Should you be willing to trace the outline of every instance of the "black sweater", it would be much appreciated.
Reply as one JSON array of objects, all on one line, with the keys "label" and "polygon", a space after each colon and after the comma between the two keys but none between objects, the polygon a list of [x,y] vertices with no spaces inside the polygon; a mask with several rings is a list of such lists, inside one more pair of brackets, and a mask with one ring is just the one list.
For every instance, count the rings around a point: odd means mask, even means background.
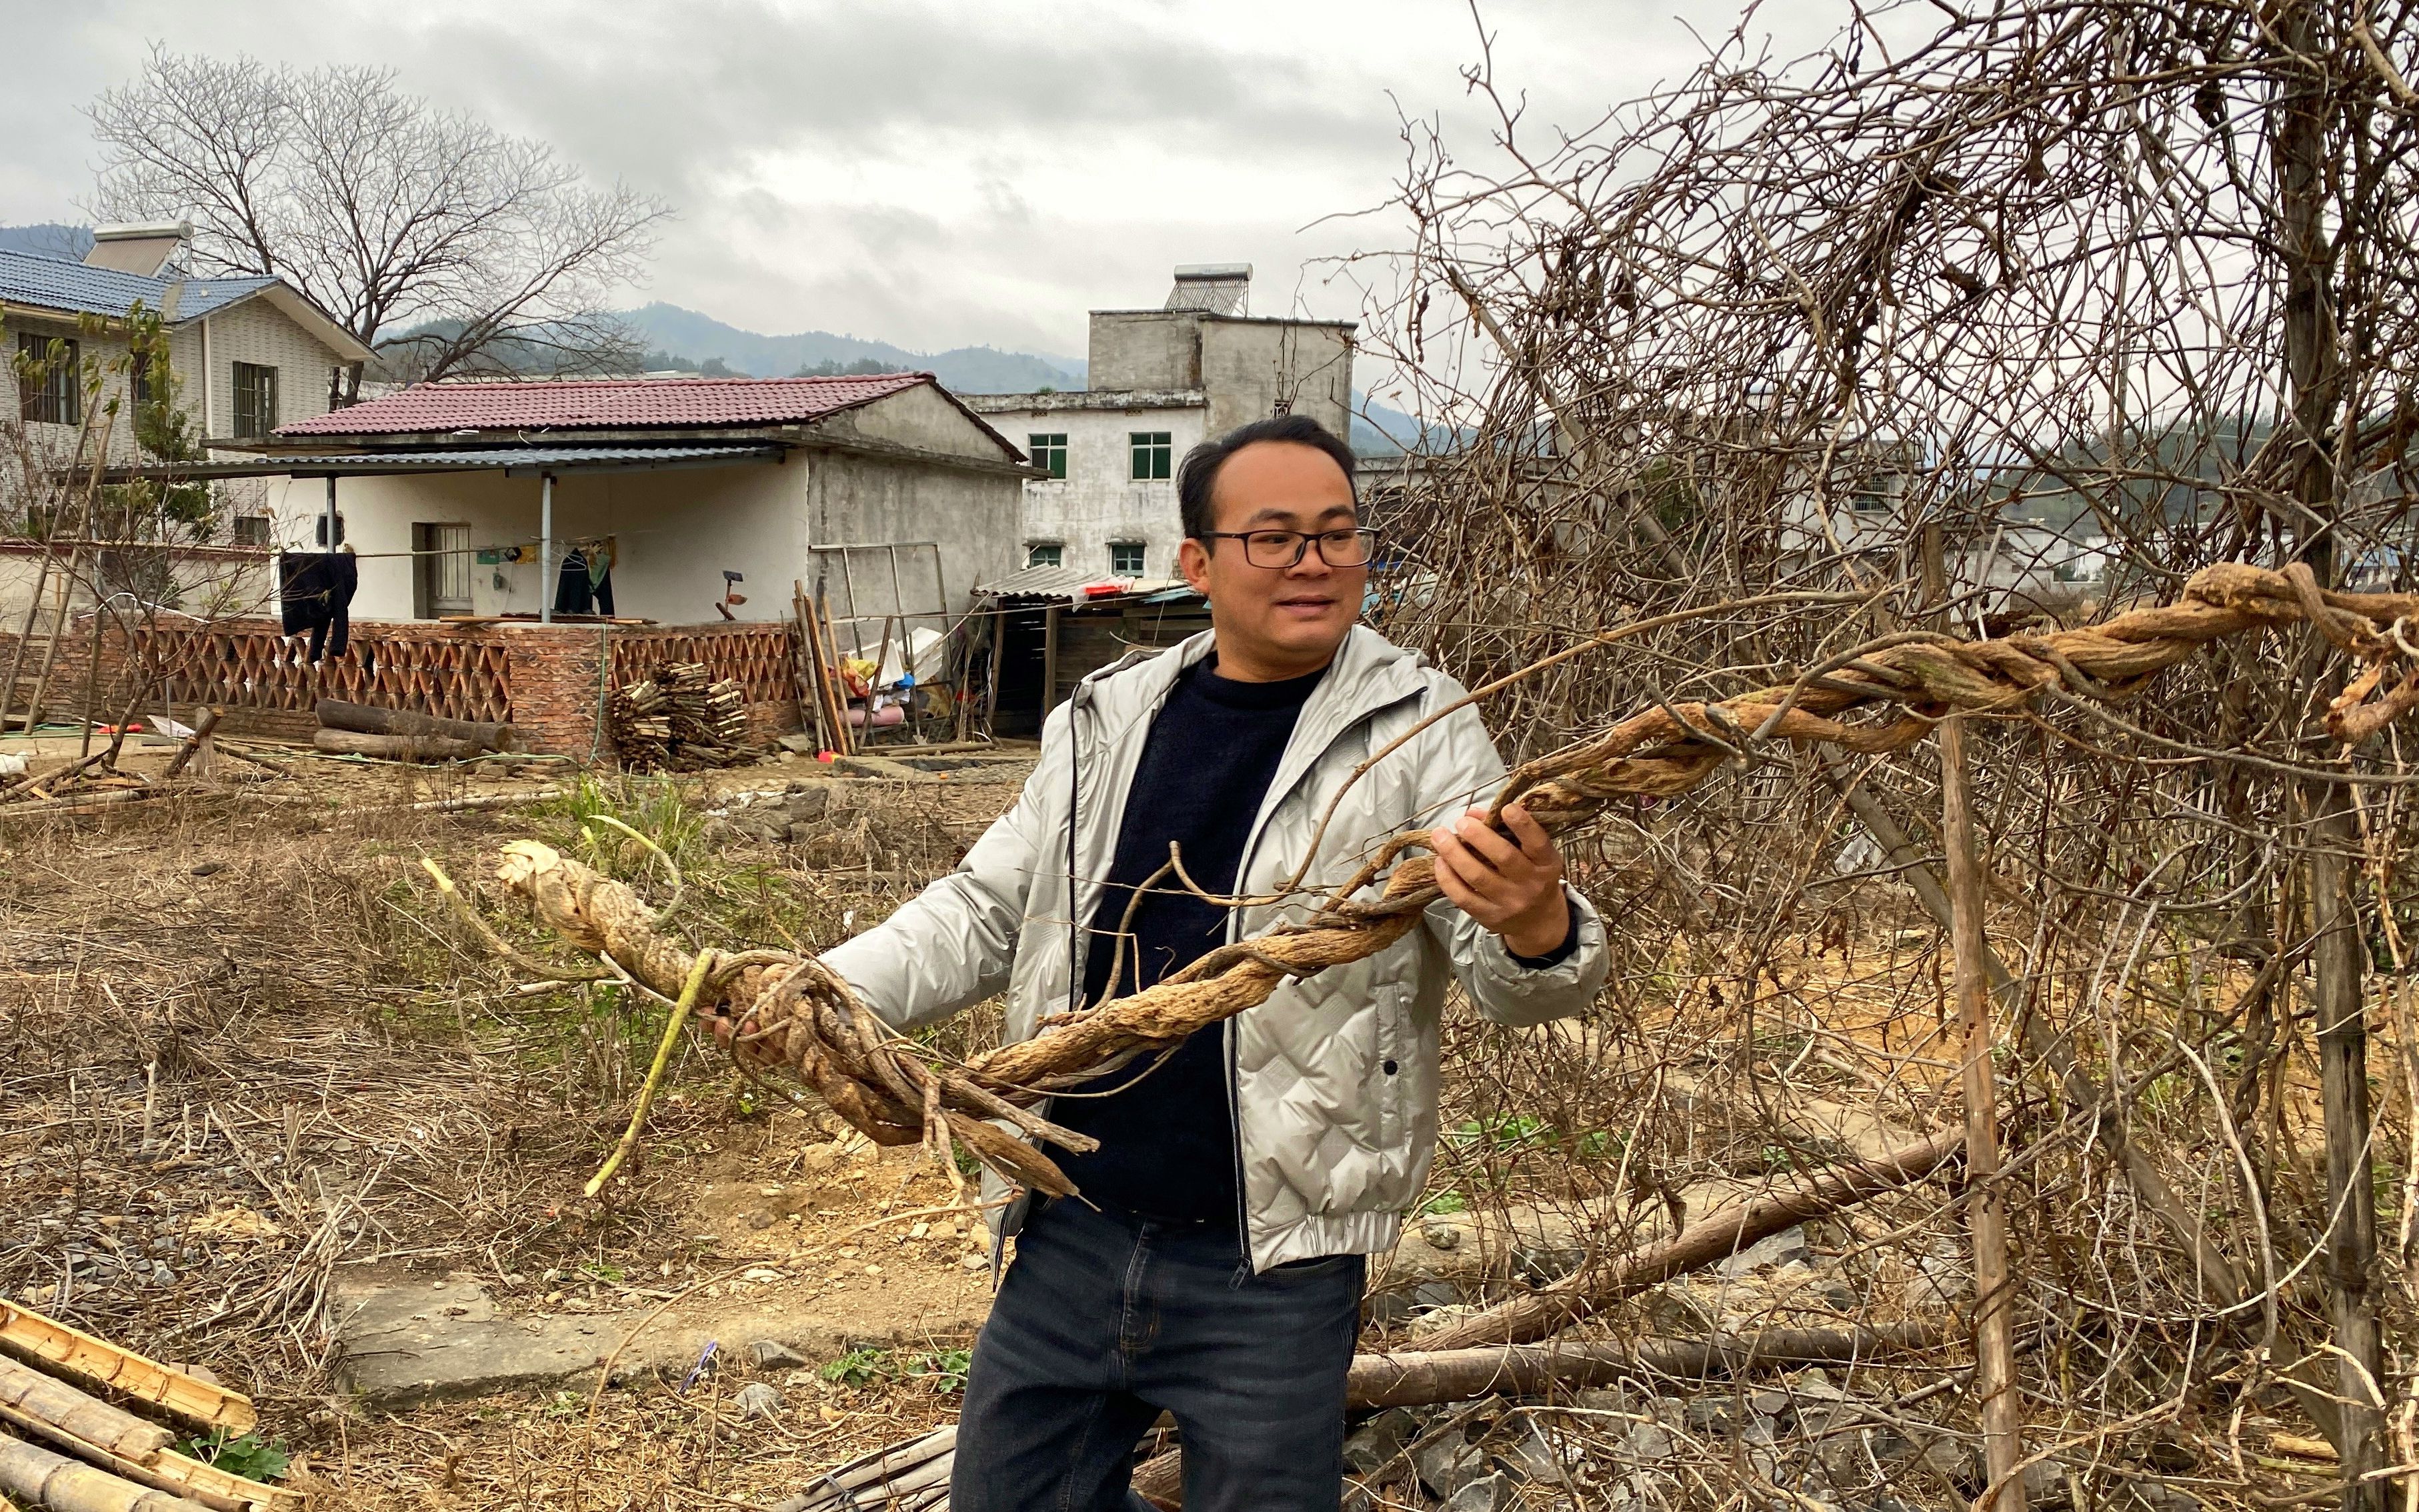
[{"label": "black sweater", "polygon": [[[1085,1001],[1106,997],[1120,924],[1137,889],[1168,862],[1170,841],[1179,844],[1185,872],[1213,895],[1233,892],[1248,831],[1273,778],[1302,705],[1324,673],[1275,683],[1244,683],[1223,678],[1205,661],[1181,672],[1151,727],[1126,803],[1108,884],[1093,916]],[[1087,1199],[1134,1215],[1234,1228],[1239,1221],[1236,1137],[1226,1075],[1223,1024],[1198,1030],[1147,1076],[1148,1057],[1104,1079],[1106,1096],[1062,1096],[1053,1103],[1053,1119],[1102,1140],[1102,1149],[1088,1156],[1053,1152]],[[1133,911],[1117,995],[1152,985],[1224,942],[1228,911],[1191,894],[1172,873],[1150,887]]]}]

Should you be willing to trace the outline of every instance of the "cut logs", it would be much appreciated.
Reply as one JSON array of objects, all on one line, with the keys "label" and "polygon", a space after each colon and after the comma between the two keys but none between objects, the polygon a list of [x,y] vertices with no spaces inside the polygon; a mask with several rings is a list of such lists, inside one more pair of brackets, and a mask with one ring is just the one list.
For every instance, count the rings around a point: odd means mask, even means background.
[{"label": "cut logs", "polygon": [[368,756],[385,760],[412,763],[467,760],[482,755],[486,748],[475,742],[431,735],[365,733],[346,730],[322,728],[314,733],[314,748],[327,754]]},{"label": "cut logs", "polygon": [[747,748],[747,691],[735,679],[715,679],[703,664],[673,662],[662,664],[651,677],[617,687],[608,700],[607,723],[613,748],[625,767],[642,770],[695,770],[730,765],[754,758],[756,752]]},{"label": "cut logs", "polygon": [[1512,1347],[1426,1350],[1355,1355],[1348,1380],[1348,1402],[1355,1409],[1427,1405],[1499,1394],[1532,1396],[1586,1388],[1621,1379],[1711,1379],[1757,1371],[1843,1363],[1933,1348],[1944,1335],[1937,1323],[1911,1322],[1872,1327],[1776,1329],[1701,1337],[1643,1339],[1634,1346],[1609,1342],[1558,1343]]},{"label": "cut logs", "polygon": [[318,723],[325,730],[380,735],[429,738],[466,743],[480,750],[505,751],[514,748],[517,733],[511,723],[464,720],[438,717],[416,711],[378,707],[332,699],[320,699],[315,707]]}]

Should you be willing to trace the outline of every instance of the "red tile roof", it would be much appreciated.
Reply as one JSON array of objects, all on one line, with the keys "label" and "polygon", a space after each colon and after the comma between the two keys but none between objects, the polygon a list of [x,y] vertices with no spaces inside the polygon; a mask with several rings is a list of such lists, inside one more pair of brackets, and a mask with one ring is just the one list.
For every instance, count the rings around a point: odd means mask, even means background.
[{"label": "red tile roof", "polygon": [[424,384],[278,428],[279,437],[439,432],[454,430],[618,430],[651,427],[751,427],[815,420],[933,380],[927,373],[819,378],[547,380]]}]

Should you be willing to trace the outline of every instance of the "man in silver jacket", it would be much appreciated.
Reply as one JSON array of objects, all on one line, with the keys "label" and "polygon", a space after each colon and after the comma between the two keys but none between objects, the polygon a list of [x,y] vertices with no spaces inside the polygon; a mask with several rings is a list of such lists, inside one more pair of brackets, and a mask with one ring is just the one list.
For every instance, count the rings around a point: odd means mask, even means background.
[{"label": "man in silver jacket", "polygon": [[957,1511],[1125,1509],[1133,1447],[1163,1409],[1180,1427],[1187,1509],[1335,1507],[1340,1498],[1345,1376],[1357,1335],[1364,1257],[1389,1249],[1424,1182],[1437,1136],[1439,1027],[1449,978],[1489,1020],[1525,1026],[1581,1011],[1608,969],[1601,921],[1565,884],[1552,841],[1515,805],[1501,834],[1481,821],[1505,769],[1474,709],[1456,709],[1357,776],[1364,761],[1465,695],[1456,681],[1358,623],[1374,540],[1359,524],[1349,450],[1306,416],[1260,421],[1195,449],[1179,473],[1184,576],[1209,598],[1214,628],[1157,656],[1138,652],[1085,678],[1045,724],[1039,764],[1016,806],[987,831],[954,872],[824,960],[894,1027],[909,1031],[1005,991],[1009,1038],[1030,1037],[1040,1018],[1154,982],[1217,945],[1299,917],[1389,838],[1431,825],[1441,891],[1418,928],[1379,953],[1282,986],[1264,1004],[1197,1034],[1158,1066],[1129,1066],[1094,1095],[1055,1099],[1050,1117],[1102,1139],[1099,1154],[1061,1158],[1082,1196],[994,1208],[994,1234],[1018,1241],[969,1371],[951,1498]]}]

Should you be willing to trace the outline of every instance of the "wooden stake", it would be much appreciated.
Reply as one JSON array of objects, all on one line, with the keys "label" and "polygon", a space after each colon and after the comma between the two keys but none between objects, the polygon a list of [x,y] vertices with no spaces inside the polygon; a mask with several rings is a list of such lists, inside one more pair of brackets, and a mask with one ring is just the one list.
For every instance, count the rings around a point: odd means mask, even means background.
[{"label": "wooden stake", "polygon": [[177,778],[195,757],[208,751],[213,732],[223,717],[223,709],[216,706],[204,707],[197,715],[193,734],[184,741],[162,776],[162,780]]},{"label": "wooden stake", "polygon": [[1974,841],[1971,793],[1963,717],[1951,717],[1938,726],[1944,807],[1943,825],[1954,950],[1954,985],[1961,1041],[1966,1165],[1974,1196],[1967,1209],[1976,1291],[1974,1317],[1976,1376],[1989,1485],[1974,1504],[1976,1512],[2023,1512],[2026,1503],[2021,1474],[2023,1412],[2015,1379],[2012,1319],[2014,1296],[2008,1250],[2008,1227],[2004,1195],[1995,1182],[2000,1165],[1993,1055],[1995,1037],[1990,1003],[1980,872]]},{"label": "wooden stake", "polygon": [[803,583],[793,579],[793,613],[796,623],[797,642],[792,669],[799,707],[802,730],[813,735],[820,749],[831,749],[826,715],[820,690],[820,680],[809,671],[813,640],[807,621]]}]

